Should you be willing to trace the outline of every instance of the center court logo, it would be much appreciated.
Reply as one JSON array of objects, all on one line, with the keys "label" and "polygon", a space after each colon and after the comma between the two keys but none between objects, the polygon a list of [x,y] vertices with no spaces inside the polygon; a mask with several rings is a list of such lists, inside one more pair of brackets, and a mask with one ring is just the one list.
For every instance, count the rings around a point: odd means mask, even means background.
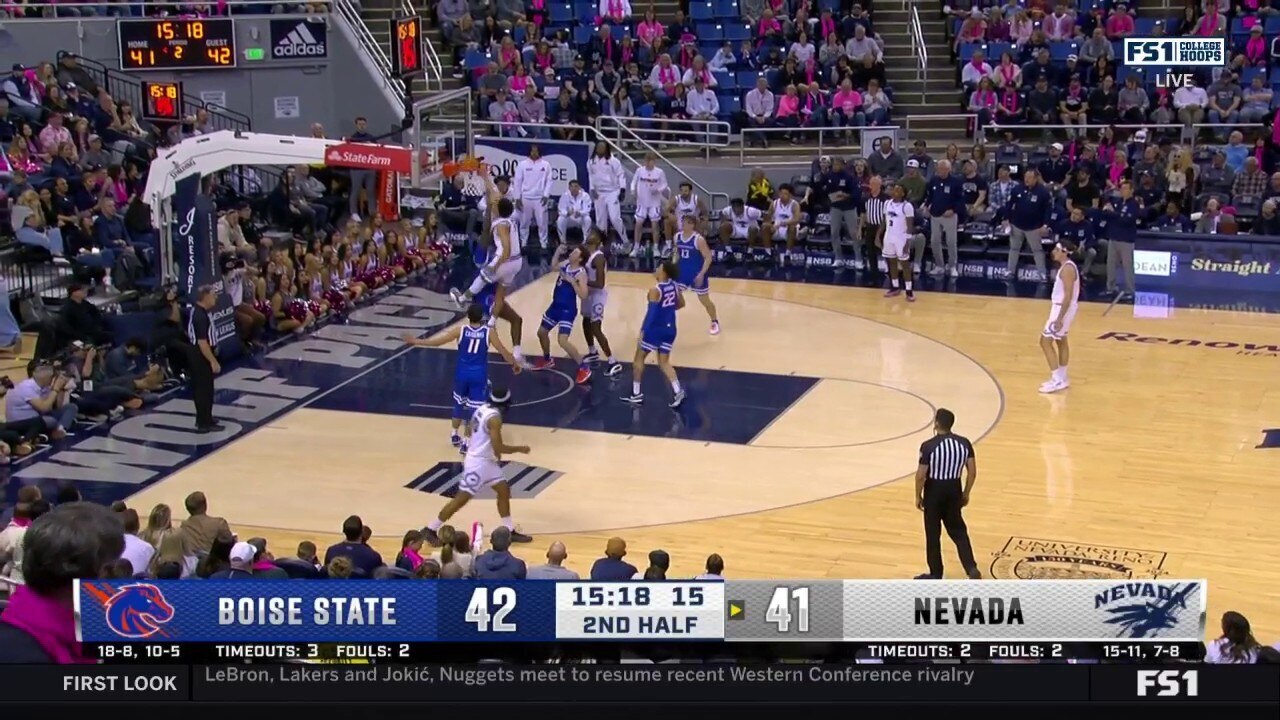
[{"label": "center court logo", "polygon": [[995,555],[990,574],[994,579],[1077,579],[1114,580],[1157,577],[1164,572],[1162,568],[1167,556],[1164,552],[1055,540],[1048,540],[1014,536],[1009,538],[1005,546]]},{"label": "center court logo", "polygon": [[159,632],[163,626],[172,620],[175,614],[173,606],[168,602],[159,588],[153,584],[140,583],[123,586],[104,602],[104,615],[107,626],[120,637],[134,639],[148,638]]}]

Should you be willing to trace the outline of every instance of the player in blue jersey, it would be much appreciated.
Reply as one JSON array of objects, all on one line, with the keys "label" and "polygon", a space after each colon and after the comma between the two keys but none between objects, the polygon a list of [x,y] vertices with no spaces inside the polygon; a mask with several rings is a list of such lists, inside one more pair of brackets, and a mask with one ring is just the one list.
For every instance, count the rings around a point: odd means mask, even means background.
[{"label": "player in blue jersey", "polygon": [[484,403],[488,396],[488,354],[491,347],[499,352],[512,367],[515,374],[520,372],[521,364],[485,323],[485,313],[479,304],[471,304],[467,310],[467,322],[450,328],[432,337],[419,339],[411,335],[403,336],[404,343],[417,347],[437,347],[457,341],[457,356],[454,381],[451,443],[465,452],[467,422],[475,408]]},{"label": "player in blue jersey", "polygon": [[662,263],[655,272],[657,284],[648,290],[648,301],[646,314],[642,323],[640,336],[632,366],[633,376],[632,394],[622,399],[633,404],[642,404],[645,398],[640,387],[647,355],[651,352],[657,353],[658,366],[671,385],[674,395],[669,407],[678,408],[685,399],[685,393],[670,362],[670,353],[676,337],[676,312],[686,305],[676,280],[680,271],[677,261],[671,260]]},{"label": "player in blue jersey", "polygon": [[692,289],[711,319],[710,334],[717,335],[720,331],[716,307],[709,295],[709,282],[708,275],[712,262],[712,253],[705,239],[697,230],[697,216],[687,214],[682,220],[682,226],[675,239],[677,260],[679,272],[678,281],[681,291]]},{"label": "player in blue jersey", "polygon": [[[473,302],[481,307],[488,325],[491,328],[496,326],[496,318],[492,313],[497,285],[490,282],[474,297]],[[495,247],[490,236],[482,235],[480,239],[473,245],[472,254],[473,263],[477,269],[486,267],[493,260]]]},{"label": "player in blue jersey", "polygon": [[536,370],[546,369],[553,365],[550,349],[550,332],[552,328],[557,328],[559,344],[576,364],[578,368],[575,380],[577,384],[584,384],[590,379],[592,372],[586,358],[575,346],[570,339],[578,312],[579,303],[587,297],[588,291],[587,271],[584,266],[585,250],[581,245],[560,244],[551,263],[559,268],[551,304],[544,314],[538,334],[544,357],[533,360],[532,368]]}]

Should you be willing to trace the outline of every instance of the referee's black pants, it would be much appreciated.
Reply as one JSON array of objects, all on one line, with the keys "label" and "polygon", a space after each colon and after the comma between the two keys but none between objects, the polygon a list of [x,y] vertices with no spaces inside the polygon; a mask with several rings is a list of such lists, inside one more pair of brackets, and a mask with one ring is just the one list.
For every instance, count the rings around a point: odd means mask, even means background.
[{"label": "referee's black pants", "polygon": [[186,351],[186,360],[187,370],[192,389],[196,415],[195,420],[197,429],[208,428],[214,425],[213,409],[214,395],[214,374],[211,366],[208,361],[196,346],[188,344],[183,344]]},{"label": "referee's black pants", "polygon": [[927,479],[924,490],[923,507],[927,562],[930,575],[939,578],[943,577],[943,565],[941,549],[941,532],[943,525],[956,546],[960,560],[967,573],[977,567],[966,525],[962,516],[962,489],[960,480],[939,480]]},{"label": "referee's black pants", "polygon": [[865,258],[867,265],[867,270],[873,273],[878,272],[878,261],[881,255],[881,251],[876,245],[876,241],[880,226],[868,224],[863,225],[862,240],[865,247]]}]

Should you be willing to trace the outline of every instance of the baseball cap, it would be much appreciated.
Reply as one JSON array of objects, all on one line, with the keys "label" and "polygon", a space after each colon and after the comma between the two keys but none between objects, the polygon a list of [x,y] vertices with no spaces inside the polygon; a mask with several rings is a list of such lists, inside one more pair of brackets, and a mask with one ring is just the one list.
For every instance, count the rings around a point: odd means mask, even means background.
[{"label": "baseball cap", "polygon": [[913,159],[909,159],[905,165],[909,168],[919,168],[920,165],[918,160]]},{"label": "baseball cap", "polygon": [[1135,141],[1140,142],[1145,142],[1148,137],[1147,131],[1144,129],[1139,129],[1134,135]]},{"label": "baseball cap", "polygon": [[1063,151],[1064,150],[1064,146],[1060,143],[1055,142],[1051,146],[1051,148],[1059,151]]},{"label": "baseball cap", "polygon": [[831,156],[827,155],[822,155],[824,156],[820,156],[819,161],[821,163],[831,163]]},{"label": "baseball cap", "polygon": [[1078,61],[1078,55],[1074,54],[1069,54],[1067,57],[1067,61]]},{"label": "baseball cap", "polygon": [[24,65],[20,63],[14,63],[10,69],[15,72],[23,71],[26,69]]},{"label": "baseball cap", "polygon": [[1262,25],[1258,24],[1254,24],[1250,29],[1250,33],[1256,32],[1261,33],[1263,30]]},{"label": "baseball cap", "polygon": [[255,547],[247,542],[237,542],[232,548],[230,554],[230,561],[237,562],[244,564],[252,563],[257,551]]}]

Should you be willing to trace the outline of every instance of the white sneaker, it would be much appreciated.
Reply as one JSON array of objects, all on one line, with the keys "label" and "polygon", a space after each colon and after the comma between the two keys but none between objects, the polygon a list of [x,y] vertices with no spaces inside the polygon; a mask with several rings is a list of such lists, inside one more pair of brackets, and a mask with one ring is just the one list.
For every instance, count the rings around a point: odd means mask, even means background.
[{"label": "white sneaker", "polygon": [[637,258],[641,257],[643,250],[643,244],[637,242],[633,247],[629,255],[632,258]]},{"label": "white sneaker", "polygon": [[955,266],[951,266],[949,273],[950,278],[958,278],[959,276],[958,268]]},{"label": "white sneaker", "polygon": [[883,273],[888,271],[888,267],[886,261],[882,259],[877,261],[877,267],[879,271]]},{"label": "white sneaker", "polygon": [[853,267],[858,270],[863,270],[866,268],[866,264],[864,260],[858,259],[853,262]]},{"label": "white sneaker", "polygon": [[913,274],[918,275],[922,272],[922,268],[921,263],[916,262],[912,266]]},{"label": "white sneaker", "polygon": [[945,273],[945,267],[941,265],[934,265],[929,269],[929,274],[933,276],[943,276]]},{"label": "white sneaker", "polygon": [[832,268],[837,269],[841,269],[846,267],[846,262],[842,259],[834,259],[832,263]]},{"label": "white sneaker", "polygon": [[1043,394],[1050,394],[1058,392],[1065,389],[1069,386],[1069,383],[1055,379],[1051,379],[1040,385],[1039,392]]}]

